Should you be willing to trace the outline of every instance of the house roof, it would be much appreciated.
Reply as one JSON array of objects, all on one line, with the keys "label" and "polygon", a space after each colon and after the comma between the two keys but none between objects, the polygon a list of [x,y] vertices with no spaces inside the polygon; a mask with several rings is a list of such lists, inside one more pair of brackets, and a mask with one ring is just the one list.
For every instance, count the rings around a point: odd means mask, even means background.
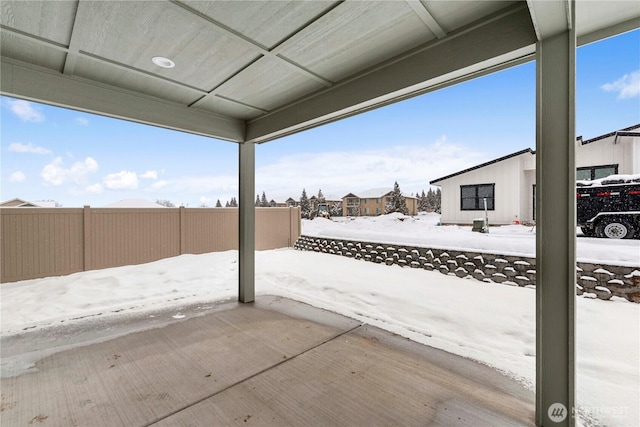
[{"label": "house roof", "polygon": [[163,208],[164,206],[158,204],[145,199],[123,199],[105,206],[109,208]]},{"label": "house roof", "polygon": [[[293,0],[250,2],[214,1],[86,1],[70,0],[29,2],[9,0],[2,1],[1,94],[237,142],[264,142],[534,59],[536,42],[575,27],[578,46],[636,28],[640,11],[635,2],[576,1],[575,16],[569,15],[565,2],[504,0],[464,2],[430,0],[416,1],[299,1]],[[156,56],[164,56],[156,64],[151,60]]]},{"label": "house roof", "polygon": [[0,206],[7,207],[33,207],[52,208],[56,208],[56,201],[28,201],[18,198],[14,198],[1,203]]},{"label": "house roof", "polygon": [[[528,153],[535,154],[534,150],[529,148],[519,151],[479,165],[448,175],[447,176],[430,181],[430,184],[435,184],[439,182],[483,167],[506,160],[513,157]],[[640,123],[632,126],[609,133],[581,142],[583,145],[594,142],[614,136],[627,136],[640,137]],[[579,141],[583,140],[581,136],[575,138]]]},{"label": "house roof", "polygon": [[588,144],[594,142],[611,137],[619,136],[623,136],[640,137],[640,123],[632,126],[599,136],[588,140],[582,140],[582,137],[578,137],[581,141],[582,145]]},{"label": "house roof", "polygon": [[493,164],[518,156],[528,153],[531,154],[535,154],[535,151],[529,148],[510,154],[497,159],[486,162],[472,167],[437,179],[430,181],[430,184],[435,184],[438,182],[460,175],[464,174],[468,172],[482,168],[487,166]]}]

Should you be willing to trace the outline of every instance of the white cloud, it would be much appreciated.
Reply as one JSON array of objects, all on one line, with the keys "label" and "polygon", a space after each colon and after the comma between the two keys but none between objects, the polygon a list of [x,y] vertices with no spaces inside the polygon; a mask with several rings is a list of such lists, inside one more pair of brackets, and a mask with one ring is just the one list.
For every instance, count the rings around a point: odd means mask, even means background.
[{"label": "white cloud", "polygon": [[38,108],[31,103],[27,101],[21,100],[8,100],[7,102],[11,111],[19,117],[22,121],[29,122],[41,122],[45,120],[44,116],[38,109]]},{"label": "white cloud", "polygon": [[89,121],[87,118],[83,117],[77,117],[75,120],[75,122],[81,126],[87,126],[89,125]]},{"label": "white cloud", "polygon": [[353,152],[302,153],[283,157],[276,162],[265,166],[258,167],[256,171],[256,193],[266,192],[268,198],[283,200],[290,196],[298,199],[304,187],[308,196],[315,195],[321,188],[325,196],[341,197],[350,192],[356,192],[374,188],[391,188],[397,180],[403,192],[410,194],[429,189],[429,181],[481,163],[489,159],[485,154],[466,147],[448,142],[444,135],[431,144],[393,146],[388,148]]},{"label": "white cloud", "polygon": [[199,198],[201,204],[205,206],[208,206],[212,204],[212,198],[210,197],[205,196],[201,196],[200,199]]},{"label": "white cloud", "polygon": [[99,183],[98,183],[86,187],[85,191],[90,194],[99,194],[103,192],[103,186]]},{"label": "white cloud", "polygon": [[136,172],[128,171],[121,171],[121,172],[110,174],[104,177],[103,180],[104,187],[108,189],[115,190],[121,190],[138,189],[138,177]]},{"label": "white cloud", "polygon": [[614,82],[603,84],[600,88],[608,92],[617,92],[618,94],[617,99],[623,99],[632,98],[640,95],[640,70],[637,70],[629,74],[626,74]]},{"label": "white cloud", "polygon": [[44,148],[45,147],[36,146],[31,143],[26,144],[18,142],[14,142],[8,146],[8,150],[14,152],[26,153],[46,155],[44,154],[51,154],[51,150]]},{"label": "white cloud", "polygon": [[164,180],[156,181],[147,188],[148,191],[163,191],[164,193],[193,194],[212,193],[219,194],[223,192],[229,192],[233,193],[237,191],[238,183],[238,179],[237,175],[220,175],[216,176],[192,176],[182,177],[171,180]]},{"label": "white cloud", "polygon": [[150,179],[157,180],[158,176],[158,175],[157,171],[153,170],[149,170],[151,171],[147,171],[140,175],[140,178],[145,179]]},{"label": "white cloud", "polygon": [[80,185],[84,185],[87,181],[90,174],[96,173],[98,169],[98,165],[96,161],[90,157],[88,157],[82,162],[77,162],[69,168],[65,168],[61,157],[56,157],[51,163],[46,165],[40,173],[45,185],[59,186],[65,183],[71,182]]},{"label": "white cloud", "polygon": [[13,183],[18,183],[23,182],[26,180],[26,176],[23,172],[19,171],[12,173],[9,178],[9,181]]}]

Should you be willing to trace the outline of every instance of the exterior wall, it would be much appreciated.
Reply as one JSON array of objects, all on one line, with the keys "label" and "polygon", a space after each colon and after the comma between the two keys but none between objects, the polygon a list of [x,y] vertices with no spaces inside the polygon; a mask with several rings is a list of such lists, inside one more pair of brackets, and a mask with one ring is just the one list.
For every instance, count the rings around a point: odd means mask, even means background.
[{"label": "exterior wall", "polygon": [[[0,283],[69,274],[82,271],[145,263],[182,254],[194,254],[238,249],[238,208],[165,208],[161,209],[117,208],[86,208],[0,208],[1,251],[0,256]],[[292,246],[301,233],[300,208],[256,208],[256,249],[261,250]]]},{"label": "exterior wall", "polygon": [[343,216],[359,216],[361,211],[360,208],[360,200],[357,196],[353,195],[346,195],[342,200],[342,204]]},{"label": "exterior wall", "polygon": [[360,215],[365,216],[374,216],[384,214],[386,203],[387,197],[381,197],[377,198],[360,198]]},{"label": "exterior wall", "polygon": [[528,205],[521,203],[520,194],[527,185],[523,169],[524,165],[530,163],[531,154],[526,153],[447,179],[441,182],[442,196],[442,210],[441,223],[446,224],[472,224],[475,218],[484,218],[484,210],[463,211],[460,207],[461,201],[461,193],[460,186],[464,185],[485,184],[495,184],[495,209],[488,211],[489,224],[500,225],[512,223],[516,218],[523,220],[531,216],[526,211]]},{"label": "exterior wall", "polygon": [[620,137],[619,135],[617,140],[612,136],[607,138],[584,144],[578,140],[576,144],[576,167],[582,167],[606,165],[615,164],[619,165],[618,174],[632,174],[640,172],[640,137]]},{"label": "exterior wall", "polygon": [[[484,217],[484,211],[461,211],[460,206],[460,185],[496,183],[495,193],[496,203],[495,211],[489,211],[489,224],[508,224],[517,219],[522,222],[535,221],[533,191],[535,183],[535,154],[526,153],[458,175],[440,182],[442,193],[442,212],[441,223],[446,224],[471,224],[473,219]],[[576,168],[618,164],[618,174],[640,174],[640,137],[622,136],[611,136],[584,144],[579,139],[576,143]]]},{"label": "exterior wall", "polygon": [[412,197],[407,197],[405,198],[407,207],[409,212],[409,215],[417,215],[418,213],[417,199]]}]

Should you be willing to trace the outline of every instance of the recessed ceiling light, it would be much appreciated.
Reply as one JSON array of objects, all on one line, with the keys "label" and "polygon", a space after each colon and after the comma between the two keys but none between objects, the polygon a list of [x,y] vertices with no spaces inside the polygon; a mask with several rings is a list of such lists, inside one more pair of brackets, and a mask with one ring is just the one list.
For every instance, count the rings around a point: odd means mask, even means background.
[{"label": "recessed ceiling light", "polygon": [[157,56],[152,58],[152,62],[157,65],[164,68],[171,68],[175,67],[175,63],[171,60],[165,57],[159,56]]}]

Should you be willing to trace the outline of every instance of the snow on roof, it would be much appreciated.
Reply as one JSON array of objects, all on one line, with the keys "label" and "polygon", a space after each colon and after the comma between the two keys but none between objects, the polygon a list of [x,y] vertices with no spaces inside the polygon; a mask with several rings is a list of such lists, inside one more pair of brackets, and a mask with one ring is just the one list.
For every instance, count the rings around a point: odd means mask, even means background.
[{"label": "snow on roof", "polygon": [[122,199],[122,200],[110,204],[105,206],[109,208],[161,208],[164,207],[154,202],[149,201],[145,199]]},{"label": "snow on roof", "polygon": [[640,174],[620,174],[616,175],[611,175],[599,179],[591,180],[577,180],[576,185],[580,187],[593,187],[606,185],[619,184],[640,184]]},{"label": "snow on roof", "polygon": [[28,201],[18,198],[13,198],[15,199],[8,200],[0,204],[4,207],[33,207],[52,208],[56,208],[56,202],[51,200],[47,201]]}]

